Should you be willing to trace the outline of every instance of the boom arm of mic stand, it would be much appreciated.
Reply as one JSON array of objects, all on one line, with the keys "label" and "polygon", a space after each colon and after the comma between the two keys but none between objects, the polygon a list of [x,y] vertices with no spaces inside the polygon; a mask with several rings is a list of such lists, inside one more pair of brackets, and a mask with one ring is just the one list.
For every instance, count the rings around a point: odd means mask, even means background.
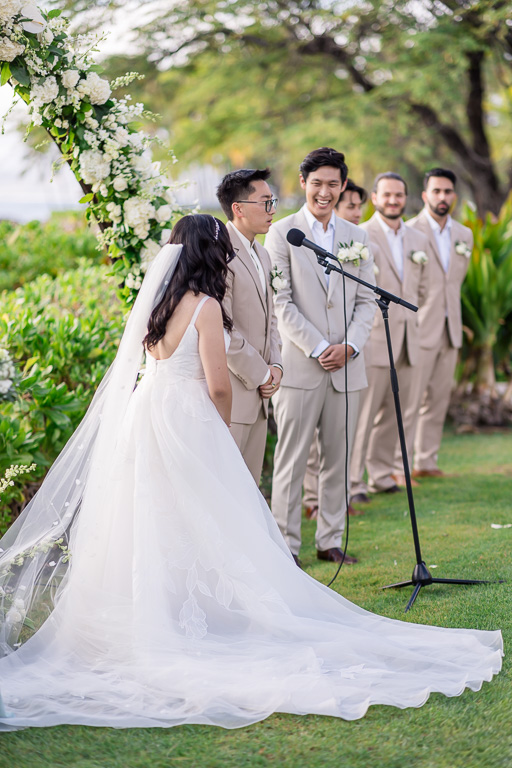
[{"label": "boom arm of mic stand", "polygon": [[[333,270],[365,286],[380,296],[382,300],[388,304],[391,302],[402,306],[414,312],[418,312],[418,307],[410,303],[390,292],[376,285],[373,285],[356,276],[344,271],[339,262],[332,254],[327,254],[322,249],[322,252],[316,252],[317,260],[320,265],[324,267],[327,275]],[[331,257],[337,264],[332,264],[327,260]]]}]

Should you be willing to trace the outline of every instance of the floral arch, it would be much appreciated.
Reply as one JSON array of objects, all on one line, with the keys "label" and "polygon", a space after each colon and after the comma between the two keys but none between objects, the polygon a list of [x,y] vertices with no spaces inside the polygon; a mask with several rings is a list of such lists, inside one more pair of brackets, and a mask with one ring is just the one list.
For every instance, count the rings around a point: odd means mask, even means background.
[{"label": "floral arch", "polygon": [[[157,163],[152,162],[150,146],[156,139],[140,131],[139,121],[143,117],[155,118],[139,103],[132,103],[130,96],[117,100],[111,93],[138,78],[137,73],[130,73],[110,83],[100,76],[102,69],[92,61],[97,43],[86,36],[68,34],[68,23],[59,10],[44,11],[26,0],[0,0],[0,51],[1,85],[10,84],[18,97],[28,104],[31,120],[27,133],[37,124],[45,128],[61,150],[60,162],[69,164],[85,193],[79,202],[88,204],[87,216],[99,222],[98,248],[105,247],[113,263],[113,269],[120,282],[120,295],[128,305],[133,302],[148,264],[159,249],[176,209],[172,193]],[[172,162],[177,160],[171,152]]]}]

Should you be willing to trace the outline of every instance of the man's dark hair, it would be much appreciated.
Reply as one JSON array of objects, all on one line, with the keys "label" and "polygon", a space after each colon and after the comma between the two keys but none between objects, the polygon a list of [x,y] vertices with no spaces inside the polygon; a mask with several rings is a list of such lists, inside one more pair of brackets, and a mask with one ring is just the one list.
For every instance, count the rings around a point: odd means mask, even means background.
[{"label": "man's dark hair", "polygon": [[379,182],[383,179],[392,179],[400,181],[404,184],[406,196],[408,192],[407,184],[403,177],[399,174],[394,172],[388,171],[390,172],[385,172],[380,174],[376,176],[373,187],[372,192],[376,193]]},{"label": "man's dark hair", "polygon": [[343,153],[339,152],[332,148],[322,147],[309,153],[302,162],[299,169],[305,182],[310,173],[319,169],[317,168],[328,166],[340,169],[341,183],[343,184],[347,178],[348,173],[348,169],[345,163],[345,157]]},{"label": "man's dark hair", "polygon": [[433,177],[447,178],[452,182],[454,189],[456,185],[456,176],[454,172],[448,169],[438,168],[433,168],[425,173],[423,181],[423,186],[426,191],[429,179]]},{"label": "man's dark hair", "polygon": [[271,174],[270,168],[264,169],[243,169],[231,172],[225,175],[218,186],[216,192],[217,197],[222,208],[229,221],[233,221],[234,215],[232,209],[232,203],[242,200],[255,191],[252,182],[261,180],[267,181]]},{"label": "man's dark hair", "polygon": [[361,203],[365,203],[367,201],[368,195],[365,189],[355,184],[351,179],[347,179],[347,184],[344,191],[342,192],[336,205],[336,207],[340,204],[344,197],[347,192],[355,192],[360,195]]}]

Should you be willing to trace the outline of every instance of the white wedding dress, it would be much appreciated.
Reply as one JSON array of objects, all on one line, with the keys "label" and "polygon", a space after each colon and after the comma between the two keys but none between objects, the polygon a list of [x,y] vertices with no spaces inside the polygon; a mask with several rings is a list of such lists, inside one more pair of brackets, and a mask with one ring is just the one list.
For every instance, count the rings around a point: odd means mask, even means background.
[{"label": "white wedding dress", "polygon": [[108,463],[109,483],[95,507],[94,524],[80,520],[71,538],[72,564],[47,619],[39,630],[13,652],[0,659],[0,688],[9,717],[0,719],[0,729],[67,724],[122,727],[167,727],[188,722],[233,728],[259,721],[275,712],[330,715],[351,720],[362,717],[370,704],[420,707],[434,690],[455,697],[467,687],[476,691],[500,669],[502,654],[501,632],[440,628],[400,622],[371,614],[344,599],[298,569],[228,430],[210,399],[198,350],[198,334],[194,323],[203,300],[172,357],[159,361],[147,356],[147,372],[129,400],[118,444]]}]

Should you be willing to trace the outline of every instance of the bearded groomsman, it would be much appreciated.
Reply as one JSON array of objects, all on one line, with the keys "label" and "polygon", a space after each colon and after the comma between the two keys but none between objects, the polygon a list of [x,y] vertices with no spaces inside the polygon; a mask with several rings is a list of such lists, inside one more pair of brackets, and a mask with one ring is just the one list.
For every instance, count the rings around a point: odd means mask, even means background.
[{"label": "bearded groomsman", "polygon": [[[403,466],[397,475],[395,463],[399,445],[395,408],[390,379],[388,355],[383,318],[379,310],[375,317],[368,345],[368,388],[363,396],[351,465],[352,503],[368,502],[367,492],[394,492],[399,490],[398,485],[404,484]],[[373,217],[362,225],[368,234],[378,269],[378,282],[381,287],[416,305],[421,305],[426,299],[429,273],[428,262],[431,249],[428,240],[421,232],[405,225],[402,218],[407,198],[407,187],[403,177],[389,171],[376,177],[371,198],[376,210]],[[419,361],[419,327],[417,314],[399,305],[390,304],[389,321],[394,359],[398,377],[402,413],[408,408],[414,371]],[[365,466],[368,472],[368,486],[363,481]]]},{"label": "bearded groomsman", "polygon": [[[318,511],[318,489],[319,467],[318,435],[316,430],[308,459],[306,472],[303,485],[304,489],[303,502],[307,519],[317,519]],[[335,211],[337,216],[356,225],[360,223],[362,216],[362,208],[367,199],[367,193],[365,189],[355,184],[349,177],[344,190],[340,196]],[[363,514],[349,506],[348,513],[352,515]]]},{"label": "bearded groomsman", "polygon": [[467,270],[473,247],[473,235],[471,230],[453,219],[449,214],[456,200],[456,175],[450,170],[435,168],[425,173],[422,197],[425,207],[418,216],[407,223],[428,237],[434,255],[430,270],[430,283],[427,301],[419,311],[421,358],[418,374],[417,396],[412,404],[408,420],[413,420],[411,442],[414,435],[415,419],[417,421],[414,445],[415,450],[414,477],[442,476],[442,472],[438,466],[438,456],[444,423],[449,404],[458,352],[462,344],[462,326],[460,292]]},{"label": "bearded groomsman", "polygon": [[256,241],[256,235],[268,233],[278,200],[273,196],[267,181],[270,176],[270,170],[239,170],[225,175],[217,189],[217,197],[228,220],[227,227],[235,255],[229,265],[228,287],[223,305],[234,323],[227,359],[233,395],[231,432],[257,485],[260,481],[266,442],[269,398],[278,391],[283,371],[280,348],[281,344],[274,310],[270,280],[271,264],[267,250]]},{"label": "bearded groomsman", "polygon": [[[290,229],[297,228],[332,254],[352,242],[366,245],[368,238],[363,230],[337,217],[334,210],[347,178],[344,155],[331,148],[323,147],[310,153],[300,165],[300,184],[306,195],[306,203],[300,211],[279,221],[270,228],[265,243],[282,280],[275,295],[275,307],[283,346],[284,376],[281,388],[274,400],[278,437],[274,460],[272,511],[297,563],[301,544],[301,491],[310,447],[317,427],[320,458],[319,487],[319,504],[316,537],[318,559],[340,562],[343,556],[341,545],[346,513],[345,492],[345,435],[348,434],[349,458],[355,429],[360,391],[366,384],[363,350],[369,333],[376,308],[371,290],[351,280],[346,280],[346,305],[344,298],[342,276],[333,271],[328,277],[311,250],[289,244],[286,237]],[[367,248],[362,259],[345,263],[345,270],[374,284],[373,261]],[[347,366],[349,419],[345,420],[345,366]],[[345,563],[354,563],[357,559],[346,556]],[[345,339],[344,316],[346,310],[347,332]]]}]

